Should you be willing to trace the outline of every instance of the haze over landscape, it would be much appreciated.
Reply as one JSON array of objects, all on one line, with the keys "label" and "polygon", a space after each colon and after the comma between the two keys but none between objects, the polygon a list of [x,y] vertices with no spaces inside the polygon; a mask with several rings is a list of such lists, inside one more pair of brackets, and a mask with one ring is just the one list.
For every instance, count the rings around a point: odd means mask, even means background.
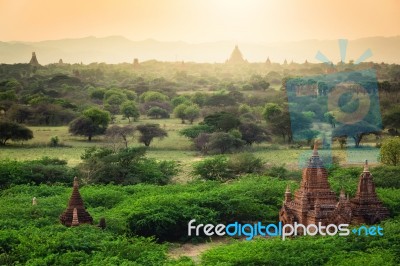
[{"label": "haze over landscape", "polygon": [[[121,36],[112,36],[102,38],[90,37],[75,39],[67,39],[37,42],[0,42],[0,63],[28,63],[32,51],[36,51],[40,64],[56,63],[60,58],[66,63],[86,63],[98,62],[113,63],[132,62],[134,57],[142,61],[150,60],[171,61],[217,62],[222,63],[227,59],[235,44],[238,44],[245,58],[250,62],[264,62],[269,57],[272,62],[281,63],[286,59],[290,62],[302,63],[306,60],[310,62],[319,62],[315,57],[317,51],[321,51],[334,63],[340,61],[340,54],[337,40],[308,40],[293,42],[282,42],[263,44],[252,43],[248,42],[240,43],[229,41],[210,42],[194,44],[181,41],[177,42],[164,42],[151,39],[140,41],[133,41]],[[377,37],[349,40],[347,56],[347,60],[356,60],[368,48],[372,50],[373,56],[366,61],[393,63],[400,63],[400,36],[395,37]]]},{"label": "haze over landscape", "polygon": [[238,44],[248,62],[264,62],[268,56],[274,62],[281,63],[285,60],[299,62],[317,62],[315,55],[319,49],[334,62],[338,62],[340,58],[336,39],[350,39],[347,59],[355,60],[369,47],[374,55],[369,60],[376,62],[400,63],[400,53],[397,48],[400,44],[399,30],[400,18],[396,13],[400,7],[400,1],[387,1],[383,4],[375,1],[335,1],[319,3],[314,1],[261,1],[257,0],[247,1],[240,0],[236,1],[186,1],[180,0],[158,1],[114,1],[100,0],[94,6],[91,2],[71,1],[0,1],[0,21],[2,28],[0,35],[0,63],[23,63],[28,61],[32,51],[36,51],[41,64],[56,63],[60,58],[69,63],[78,63],[104,62],[109,63],[132,62],[134,57],[142,61],[154,59],[166,61],[225,62],[234,46]]}]

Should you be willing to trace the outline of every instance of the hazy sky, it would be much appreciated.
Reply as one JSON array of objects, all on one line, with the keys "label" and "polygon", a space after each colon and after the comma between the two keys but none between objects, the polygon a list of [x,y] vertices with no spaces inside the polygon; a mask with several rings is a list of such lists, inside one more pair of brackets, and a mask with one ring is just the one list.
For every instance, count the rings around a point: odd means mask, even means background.
[{"label": "hazy sky", "polygon": [[195,0],[67,0],[0,0],[0,41],[34,41],[91,36],[103,37],[113,35],[121,35],[133,40],[141,40],[151,38],[163,41],[175,41],[180,40],[194,43],[224,40],[230,40],[240,42],[271,42],[287,40],[355,38],[374,36],[389,36],[400,35],[400,0],[333,0],[329,1],[307,0]]}]

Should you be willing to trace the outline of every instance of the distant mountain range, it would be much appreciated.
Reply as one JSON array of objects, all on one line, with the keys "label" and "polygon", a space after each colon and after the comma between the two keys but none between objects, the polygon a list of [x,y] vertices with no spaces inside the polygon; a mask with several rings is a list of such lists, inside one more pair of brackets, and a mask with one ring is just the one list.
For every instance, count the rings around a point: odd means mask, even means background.
[{"label": "distant mountain range", "polygon": [[[216,62],[221,63],[228,59],[235,45],[238,44],[244,58],[251,62],[265,62],[268,56],[272,62],[282,63],[284,60],[302,63],[306,60],[310,62],[319,62],[314,57],[319,50],[335,63],[340,61],[340,54],[337,40],[309,40],[290,42],[281,42],[260,44],[252,43],[236,43],[232,41],[224,41],[193,44],[180,41],[174,42],[163,42],[150,39],[142,41],[132,41],[119,35],[101,38],[91,37],[33,42],[0,42],[0,63],[28,63],[31,57],[32,52],[36,52],[37,57],[40,64],[46,64],[58,62],[60,58],[66,63],[90,63],[95,62],[118,63],[127,62],[132,63],[134,58],[138,58],[140,62],[154,59],[160,61],[173,61]],[[349,40],[346,60],[356,60],[366,49],[371,49],[373,56],[365,61],[392,63],[400,63],[400,36],[392,37],[372,37],[353,40]]]}]

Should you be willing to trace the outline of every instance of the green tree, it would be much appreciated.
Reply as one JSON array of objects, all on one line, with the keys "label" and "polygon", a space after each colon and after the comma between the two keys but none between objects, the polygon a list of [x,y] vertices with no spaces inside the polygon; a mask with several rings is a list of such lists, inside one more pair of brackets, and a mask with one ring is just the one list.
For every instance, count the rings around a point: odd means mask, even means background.
[{"label": "green tree", "polygon": [[383,124],[385,128],[389,129],[389,132],[392,132],[393,135],[397,135],[399,134],[400,122],[400,109],[399,107],[395,107],[397,108],[392,109],[387,113],[383,116]]},{"label": "green tree", "polygon": [[171,100],[171,104],[175,107],[181,104],[191,104],[191,103],[187,96],[180,95],[180,96],[175,97]]},{"label": "green tree", "polygon": [[11,120],[15,121],[18,123],[23,123],[27,120],[33,115],[33,111],[29,106],[19,105],[15,104],[9,109],[7,113],[7,117]]},{"label": "green tree", "polygon": [[4,146],[8,140],[19,141],[24,140],[28,140],[33,138],[33,134],[31,130],[24,126],[14,122],[4,121],[0,121],[0,146]]},{"label": "green tree", "polygon": [[355,147],[359,147],[363,137],[367,135],[373,134],[377,135],[381,134],[381,129],[380,129],[374,125],[368,123],[364,121],[361,121],[354,124],[344,124],[339,127],[337,127],[333,130],[332,135],[333,138],[346,137],[350,137],[354,139],[355,143]]},{"label": "green tree", "polygon": [[164,102],[168,101],[168,96],[159,92],[153,91],[147,91],[140,95],[139,100],[144,103],[149,102],[155,101],[160,102]]},{"label": "green tree", "polygon": [[250,113],[252,110],[250,106],[246,104],[241,104],[239,107],[239,113],[243,115],[243,114]]},{"label": "green tree", "polygon": [[290,118],[287,109],[281,108],[278,104],[272,103],[268,103],[265,108],[263,114],[268,126],[273,134],[281,135],[284,141],[285,141],[287,136],[289,144],[292,140],[291,133]]},{"label": "green tree", "polygon": [[183,124],[185,123],[186,115],[186,110],[188,106],[187,104],[180,104],[174,108],[173,112],[175,117],[181,119],[181,123]]},{"label": "green tree", "polygon": [[331,112],[326,112],[324,115],[324,117],[327,123],[328,122],[331,126],[333,128],[335,128],[336,124],[336,120],[334,114]]},{"label": "green tree", "polygon": [[110,117],[110,113],[102,110],[96,107],[92,107],[82,112],[81,116],[72,121],[69,126],[69,132],[75,135],[80,135],[88,137],[88,141],[91,141],[93,136],[98,135],[104,134],[111,119]]},{"label": "green tree", "polygon": [[104,95],[106,90],[103,88],[93,88],[93,86],[90,93],[90,97],[93,99],[102,100],[104,99]]},{"label": "green tree", "polygon": [[139,119],[140,115],[139,110],[134,101],[126,101],[122,104],[121,108],[121,112],[124,117],[128,118],[129,123],[131,120],[129,119],[133,118],[133,121],[137,121]]},{"label": "green tree", "polygon": [[156,106],[155,106],[151,108],[147,111],[147,116],[148,116],[154,119],[163,118],[169,118],[170,116],[168,111],[163,108]]},{"label": "green tree", "polygon": [[244,142],[244,141],[237,137],[232,134],[223,132],[215,132],[210,135],[210,136],[208,144],[208,149],[211,150],[217,151],[219,153],[223,154],[228,152],[234,149],[237,149],[243,146]]},{"label": "green tree", "polygon": [[210,158],[207,158],[201,161],[194,164],[192,173],[194,176],[198,176],[203,179],[208,180],[225,181],[231,178],[233,175],[232,171],[228,167],[228,157],[224,155],[217,155]]},{"label": "green tree", "polygon": [[231,130],[232,129],[237,128],[240,124],[240,120],[234,114],[226,112],[219,112],[209,115],[204,118],[204,124],[208,125],[214,128],[214,131],[223,131],[227,132]]},{"label": "green tree", "polygon": [[197,138],[201,133],[212,133],[213,129],[211,126],[203,124],[199,125],[196,125],[182,129],[179,133],[184,136],[188,138],[193,139]]},{"label": "green tree", "polygon": [[199,117],[200,115],[200,108],[196,105],[190,105],[184,110],[185,116],[185,118],[189,120],[190,124],[193,124],[193,121]]},{"label": "green tree", "polygon": [[391,138],[385,139],[382,144],[380,151],[381,162],[387,165],[391,165],[395,166],[400,165],[400,137],[393,137]]},{"label": "green tree", "polygon": [[251,122],[247,122],[240,125],[239,126],[239,130],[242,136],[241,138],[246,142],[246,144],[251,146],[254,143],[260,143],[262,142],[271,140],[269,133],[265,128],[261,126]]},{"label": "green tree", "polygon": [[139,138],[139,142],[143,143],[146,146],[150,146],[151,143],[154,138],[159,138],[161,139],[167,136],[168,136],[167,132],[164,130],[160,128],[159,124],[144,124],[142,125],[138,125],[137,128],[141,135]]}]

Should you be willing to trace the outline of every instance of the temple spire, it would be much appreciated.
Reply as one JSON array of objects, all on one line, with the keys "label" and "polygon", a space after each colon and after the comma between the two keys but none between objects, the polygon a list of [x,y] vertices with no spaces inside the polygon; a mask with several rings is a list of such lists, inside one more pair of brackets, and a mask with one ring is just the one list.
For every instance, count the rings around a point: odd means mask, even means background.
[{"label": "temple spire", "polygon": [[313,152],[313,156],[318,156],[318,140],[315,140],[314,143]]},{"label": "temple spire", "polygon": [[226,63],[231,64],[242,64],[247,62],[243,57],[243,56],[240,50],[239,49],[238,45],[235,45],[235,47],[232,53],[231,54],[230,58],[226,61]]},{"label": "temple spire", "polygon": [[79,225],[83,223],[91,224],[93,223],[93,219],[90,215],[86,210],[84,206],[84,203],[79,191],[79,184],[78,179],[79,178],[75,177],[73,183],[73,188],[71,196],[69,200],[67,208],[60,217],[60,221],[63,225],[68,226],[75,226]]},{"label": "temple spire", "polygon": [[38,66],[40,65],[37,59],[36,54],[35,52],[32,52],[32,56],[30,61],[29,64],[33,66]]},{"label": "temple spire", "polygon": [[79,188],[79,184],[78,179],[75,175],[74,179],[73,184],[74,189],[75,187],[78,188]]},{"label": "temple spire", "polygon": [[369,172],[368,160],[365,160],[364,168],[363,172]]},{"label": "temple spire", "polygon": [[292,199],[291,195],[290,186],[288,183],[286,188],[285,195],[285,202],[290,202]]}]

